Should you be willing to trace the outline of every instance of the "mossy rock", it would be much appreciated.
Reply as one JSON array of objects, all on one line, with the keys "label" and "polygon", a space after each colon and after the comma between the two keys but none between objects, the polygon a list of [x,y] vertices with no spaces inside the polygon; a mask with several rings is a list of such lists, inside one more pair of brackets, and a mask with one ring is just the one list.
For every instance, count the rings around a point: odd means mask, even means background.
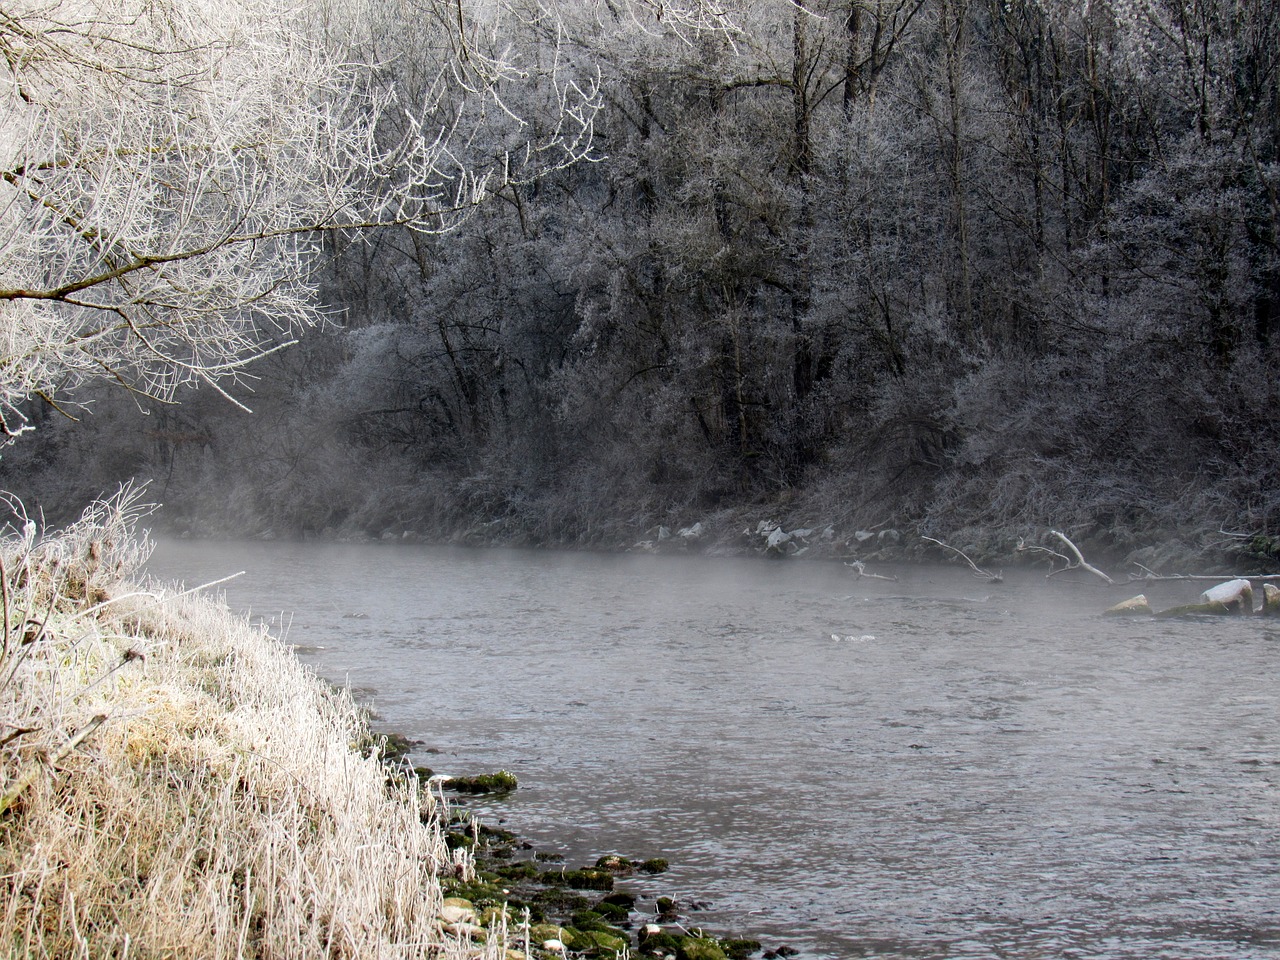
[{"label": "mossy rock", "polygon": [[473,835],[468,832],[451,831],[444,834],[444,840],[447,848],[451,850],[464,849],[469,849],[475,846],[476,841]]},{"label": "mossy rock", "polygon": [[542,882],[552,885],[569,887],[575,889],[611,891],[614,885],[614,879],[612,875],[604,871],[587,868],[579,870],[547,871],[541,875]]},{"label": "mossy rock", "polygon": [[595,869],[607,872],[617,876],[625,876],[631,874],[634,870],[634,865],[631,860],[621,855],[611,854],[599,858],[595,865]]},{"label": "mossy rock", "polygon": [[512,924],[516,922],[516,918],[510,905],[490,906],[480,914],[479,921],[484,927],[493,927],[505,922]]},{"label": "mossy rock", "polygon": [[663,858],[652,858],[646,860],[639,864],[637,869],[644,873],[654,875],[666,872],[669,868],[669,861]]},{"label": "mossy rock", "polygon": [[517,777],[504,769],[494,773],[468,777],[453,777],[443,782],[446,789],[455,792],[478,795],[508,793],[517,789],[518,783]]},{"label": "mossy rock", "polygon": [[599,930],[590,930],[582,932],[582,936],[575,943],[576,949],[583,949],[583,941],[589,940],[597,953],[618,954],[629,948],[629,939],[618,934]]},{"label": "mossy rock", "polygon": [[471,881],[467,882],[450,879],[443,879],[442,884],[444,891],[449,899],[461,899],[469,902],[476,907],[499,905],[507,902],[507,896],[501,887],[495,884],[482,881]]},{"label": "mossy rock", "polygon": [[691,937],[680,937],[677,953],[678,960],[729,960],[728,955],[717,940],[706,937]]},{"label": "mossy rock", "polygon": [[552,886],[537,891],[532,897],[533,902],[545,907],[554,912],[571,913],[576,910],[589,908],[592,904],[590,900],[572,890]]},{"label": "mossy rock", "polygon": [[478,824],[478,831],[481,838],[487,842],[491,843],[508,844],[514,843],[518,838],[513,832],[500,828],[490,826],[482,822]]},{"label": "mossy rock", "polygon": [[1163,619],[1199,616],[1212,616],[1216,617],[1232,615],[1233,611],[1224,603],[1217,601],[1210,601],[1183,605],[1158,612],[1155,617]]},{"label": "mossy rock", "polygon": [[548,940],[558,940],[568,946],[574,946],[574,938],[572,930],[553,924],[534,924],[530,929],[530,941],[535,944],[540,944]]},{"label": "mossy rock", "polygon": [[681,937],[665,932],[650,934],[642,937],[640,943],[640,951],[645,954],[656,955],[676,954],[680,945]]},{"label": "mossy rock", "polygon": [[751,939],[722,939],[720,945],[731,960],[744,960],[762,949],[762,945],[759,941]]},{"label": "mossy rock", "polygon": [[415,746],[420,745],[421,741],[412,740],[401,734],[392,732],[386,734],[376,735],[374,744],[378,749],[380,759],[389,764],[394,764],[407,757],[412,751]]},{"label": "mossy rock", "polygon": [[615,891],[598,900],[597,909],[605,905],[620,907],[629,911],[635,908],[636,901],[636,895],[625,891]]},{"label": "mossy rock", "polygon": [[596,909],[602,917],[606,920],[614,923],[627,921],[631,911],[628,907],[615,903],[603,902],[596,905]]},{"label": "mossy rock", "polygon": [[1153,615],[1154,611],[1144,594],[1140,594],[1134,597],[1116,604],[1104,611],[1104,616],[1118,617],[1129,616],[1148,616]]},{"label": "mossy rock", "polygon": [[502,878],[510,880],[532,879],[538,876],[539,872],[534,864],[528,861],[495,867],[493,873]]},{"label": "mossy rock", "polygon": [[573,927],[581,929],[592,929],[599,928],[608,929],[608,925],[603,921],[603,915],[592,909],[584,909],[573,912],[570,918]]}]

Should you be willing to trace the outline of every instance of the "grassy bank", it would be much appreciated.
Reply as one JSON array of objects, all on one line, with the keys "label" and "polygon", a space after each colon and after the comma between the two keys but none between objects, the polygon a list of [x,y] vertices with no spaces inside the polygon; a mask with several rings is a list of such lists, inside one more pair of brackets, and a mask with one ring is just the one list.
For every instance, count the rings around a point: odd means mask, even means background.
[{"label": "grassy bank", "polygon": [[3,654],[0,658],[0,919],[3,950],[13,957],[226,958],[387,957],[481,958],[503,956],[502,936],[479,945],[444,928],[441,878],[466,877],[475,869],[469,851],[448,849],[436,803],[412,784],[389,782],[361,713],[346,694],[331,689],[305,670],[284,646],[207,598],[130,582],[146,552],[134,534],[128,497],[92,507],[78,525],[45,540],[20,516],[1,546],[4,618]]}]

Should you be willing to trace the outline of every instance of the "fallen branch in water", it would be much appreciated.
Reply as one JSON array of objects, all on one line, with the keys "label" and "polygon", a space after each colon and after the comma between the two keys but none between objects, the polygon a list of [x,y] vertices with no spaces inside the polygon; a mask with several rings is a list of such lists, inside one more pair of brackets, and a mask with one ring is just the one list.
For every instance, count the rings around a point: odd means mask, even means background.
[{"label": "fallen branch in water", "polygon": [[1076,545],[1059,530],[1050,530],[1051,534],[1063,542],[1076,558],[1075,563],[1071,563],[1066,567],[1049,575],[1050,577],[1055,573],[1073,569],[1082,569],[1100,578],[1108,584],[1114,585],[1115,581],[1110,576],[1087,562]]},{"label": "fallen branch in water", "polygon": [[1280,574],[1261,575],[1253,574],[1233,574],[1213,575],[1159,574],[1139,563],[1134,563],[1144,573],[1140,574],[1129,573],[1128,582],[1200,581],[1213,582],[1235,579],[1242,579],[1261,582],[1273,582],[1280,581]]},{"label": "fallen branch in water", "polygon": [[897,582],[898,578],[894,576],[881,575],[867,572],[862,561],[856,561],[852,562],[845,562],[845,566],[854,569],[858,578],[865,578]]},{"label": "fallen branch in water", "polygon": [[929,541],[957,554],[968,564],[976,578],[989,582],[1003,582],[1003,575],[1002,571],[995,573],[980,568],[964,553],[958,549],[937,539],[922,535],[922,539]]}]

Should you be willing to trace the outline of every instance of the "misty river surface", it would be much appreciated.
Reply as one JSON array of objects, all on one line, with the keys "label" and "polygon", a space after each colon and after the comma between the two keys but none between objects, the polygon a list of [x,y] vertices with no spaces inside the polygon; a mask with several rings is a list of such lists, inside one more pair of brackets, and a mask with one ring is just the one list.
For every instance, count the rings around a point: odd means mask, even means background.
[{"label": "misty river surface", "polygon": [[[521,786],[507,801],[483,803],[484,816],[579,867],[606,853],[669,858],[671,872],[637,884],[640,891],[707,903],[686,922],[799,949],[806,957],[1280,958],[1280,620],[1105,620],[1100,610],[1139,591],[1020,573],[1001,584],[983,583],[952,567],[897,568],[899,583],[860,579],[840,564],[371,545],[161,542],[150,564],[153,574],[192,585],[242,570],[247,574],[221,587],[231,607],[269,621],[322,677],[349,686],[378,712],[381,726],[426,742],[413,761],[449,775],[512,770]],[[1145,587],[1158,606],[1190,601],[1204,584]]]}]

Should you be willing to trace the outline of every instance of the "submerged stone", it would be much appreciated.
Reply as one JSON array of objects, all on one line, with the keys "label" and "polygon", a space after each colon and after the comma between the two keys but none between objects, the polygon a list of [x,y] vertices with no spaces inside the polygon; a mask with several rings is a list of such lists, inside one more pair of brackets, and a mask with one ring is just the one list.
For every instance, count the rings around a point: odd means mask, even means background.
[{"label": "submerged stone", "polygon": [[1104,616],[1146,616],[1153,615],[1154,611],[1144,594],[1140,594],[1116,604],[1104,611]]},{"label": "submerged stone", "polygon": [[1214,601],[1215,602],[1187,604],[1161,611],[1155,615],[1159,618],[1174,618],[1188,616],[1222,616],[1231,614],[1232,610],[1222,603]]}]

